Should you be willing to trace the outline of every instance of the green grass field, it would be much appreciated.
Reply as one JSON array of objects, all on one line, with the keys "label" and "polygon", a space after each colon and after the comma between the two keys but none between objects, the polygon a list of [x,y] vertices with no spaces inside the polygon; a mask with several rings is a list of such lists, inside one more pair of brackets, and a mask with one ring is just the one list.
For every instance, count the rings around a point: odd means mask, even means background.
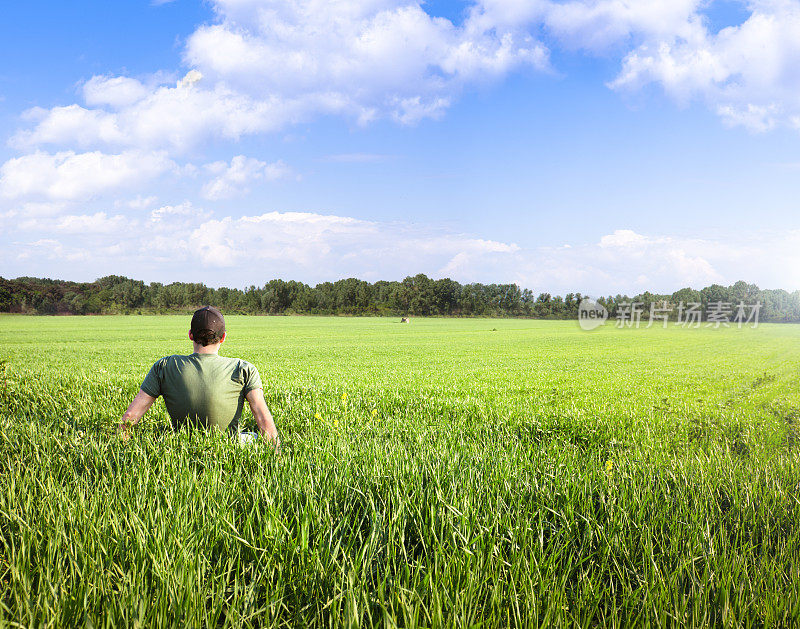
[{"label": "green grass field", "polygon": [[242,449],[221,436],[163,433],[167,413],[159,400],[129,443],[121,443],[113,429],[151,364],[162,355],[190,352],[187,317],[88,317],[43,318],[0,317],[0,357],[7,360],[0,410],[0,626],[371,626],[488,627],[511,626],[796,626],[800,613],[800,326],[763,325],[756,329],[580,330],[576,322],[416,319],[410,326],[380,318],[229,317],[224,355],[243,357],[257,365],[284,444],[276,454],[266,444]]}]

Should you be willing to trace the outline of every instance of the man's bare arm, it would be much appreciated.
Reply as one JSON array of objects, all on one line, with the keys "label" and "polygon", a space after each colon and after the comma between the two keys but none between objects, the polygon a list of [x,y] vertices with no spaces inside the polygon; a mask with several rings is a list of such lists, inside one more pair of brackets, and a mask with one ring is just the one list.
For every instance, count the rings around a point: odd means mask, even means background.
[{"label": "man's bare arm", "polygon": [[139,421],[150,408],[156,399],[140,389],[139,391],[123,415],[119,428],[123,434],[123,438],[128,439],[128,430]]},{"label": "man's bare arm", "polygon": [[259,388],[251,390],[246,394],[246,398],[256,421],[261,435],[266,437],[272,441],[276,446],[279,445],[278,433],[271,414],[264,399],[263,390]]}]

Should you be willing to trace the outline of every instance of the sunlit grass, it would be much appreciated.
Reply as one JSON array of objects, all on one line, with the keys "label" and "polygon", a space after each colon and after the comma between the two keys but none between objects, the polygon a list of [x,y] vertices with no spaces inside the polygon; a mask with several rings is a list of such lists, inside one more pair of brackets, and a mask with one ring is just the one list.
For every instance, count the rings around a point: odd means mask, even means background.
[{"label": "sunlit grass", "polygon": [[152,363],[163,354],[188,352],[186,317],[1,318],[0,339],[8,366],[0,416],[0,624],[68,626],[104,625],[271,626],[629,626],[652,625],[793,626],[800,613],[796,576],[800,567],[798,416],[800,412],[800,327],[774,325],[752,330],[579,330],[574,322],[422,320],[401,327],[394,319],[229,318],[230,339],[222,351],[256,363],[284,445],[278,454],[265,446],[239,448],[221,436],[164,433],[165,409],[159,401],[131,441],[122,445],[112,429]]}]

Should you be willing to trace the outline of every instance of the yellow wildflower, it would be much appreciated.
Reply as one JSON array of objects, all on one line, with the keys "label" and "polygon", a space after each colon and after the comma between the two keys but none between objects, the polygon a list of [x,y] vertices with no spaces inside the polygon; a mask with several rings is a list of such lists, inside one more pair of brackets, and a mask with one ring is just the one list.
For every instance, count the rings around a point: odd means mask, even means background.
[{"label": "yellow wildflower", "polygon": [[339,424],[338,419],[334,419],[333,424],[334,427],[338,427]]},{"label": "yellow wildflower", "polygon": [[321,420],[323,419],[320,413],[318,411],[314,416],[316,420]]},{"label": "yellow wildflower", "polygon": [[613,471],[614,465],[613,461],[609,459],[606,463],[605,468],[607,473],[609,473]]},{"label": "yellow wildflower", "polygon": [[377,409],[373,409],[371,412],[372,417],[376,417],[378,413]]},{"label": "yellow wildflower", "polygon": [[342,394],[342,402],[346,402],[347,398],[347,394],[346,392]]}]

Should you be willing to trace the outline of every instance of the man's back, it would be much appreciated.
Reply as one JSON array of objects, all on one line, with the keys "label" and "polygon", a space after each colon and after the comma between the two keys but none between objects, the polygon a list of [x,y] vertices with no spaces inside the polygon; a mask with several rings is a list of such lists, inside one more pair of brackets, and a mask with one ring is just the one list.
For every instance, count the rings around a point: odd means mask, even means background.
[{"label": "man's back", "polygon": [[165,357],[153,364],[140,389],[155,399],[162,394],[175,429],[187,424],[218,428],[224,430],[238,431],[244,401],[248,392],[263,387],[255,365],[239,359],[223,357],[216,354],[195,353],[187,356],[175,355]]},{"label": "man's back", "polygon": [[188,356],[178,355],[167,356],[157,361],[149,371],[139,391],[124,413],[119,427],[124,441],[130,437],[129,429],[141,419],[159,396],[163,395],[174,429],[188,424],[209,428],[213,427],[238,433],[243,404],[247,399],[260,434],[268,438],[277,446],[279,442],[278,433],[263,394],[261,379],[255,366],[243,360],[218,356],[219,350],[227,337],[224,315],[214,306],[204,306],[193,313],[188,338],[193,342],[194,353]]}]

